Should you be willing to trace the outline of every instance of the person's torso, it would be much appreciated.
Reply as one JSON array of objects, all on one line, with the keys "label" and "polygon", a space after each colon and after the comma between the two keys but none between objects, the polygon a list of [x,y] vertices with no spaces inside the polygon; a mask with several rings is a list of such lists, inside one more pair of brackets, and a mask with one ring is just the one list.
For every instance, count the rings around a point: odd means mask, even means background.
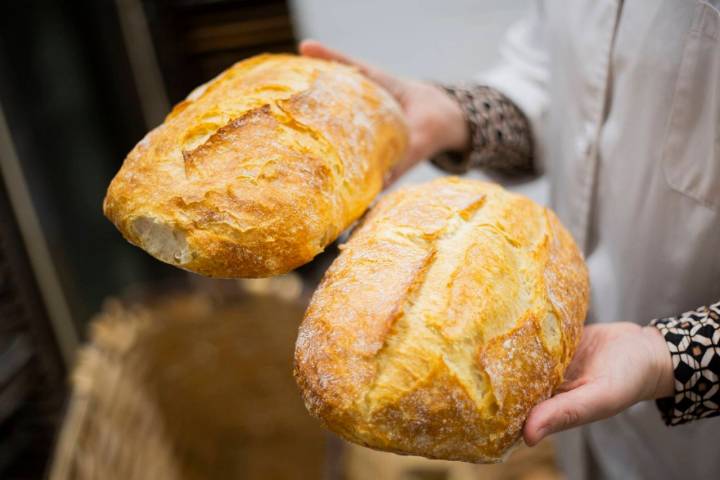
[{"label": "person's torso", "polygon": [[[544,2],[550,64],[550,112],[541,143],[551,182],[552,205],[584,249],[591,272],[592,293],[591,322],[630,321],[646,325],[653,317],[674,315],[720,299],[720,1],[677,0],[649,1],[552,1]],[[660,423],[658,413],[646,405],[591,428],[587,435],[603,446],[607,472],[617,472],[624,458],[630,464],[627,478],[652,478],[652,471],[672,479],[691,471],[705,471],[709,478],[720,478],[720,460],[701,439],[708,431],[714,441],[720,440],[720,420],[705,420],[692,426],[668,429]],[[706,458],[694,454],[682,459],[685,448],[707,450]],[[631,471],[642,464],[637,477]],[[697,457],[699,465],[687,463]],[[672,460],[672,449],[680,449]]]},{"label": "person's torso", "polygon": [[720,7],[694,0],[670,0],[655,2],[628,0],[620,7],[613,1],[546,2],[551,66],[550,84],[551,106],[543,152],[549,159],[553,206],[577,239],[591,262],[605,263],[613,277],[593,279],[595,288],[594,319],[601,321],[625,320],[646,323],[655,316],[673,315],[720,299]]}]

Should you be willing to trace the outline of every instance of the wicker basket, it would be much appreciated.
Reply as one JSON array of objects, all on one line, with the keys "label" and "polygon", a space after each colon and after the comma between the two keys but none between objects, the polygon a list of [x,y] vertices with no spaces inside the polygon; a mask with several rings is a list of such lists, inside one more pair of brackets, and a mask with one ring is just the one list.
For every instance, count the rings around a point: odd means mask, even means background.
[{"label": "wicker basket", "polygon": [[90,344],[81,351],[73,379],[74,390],[50,475],[51,480],[212,479],[258,479],[321,478],[325,437],[318,424],[306,414],[291,375],[292,347],[302,313],[302,304],[274,294],[243,295],[231,301],[219,301],[210,295],[195,293],[167,297],[138,307],[111,301],[93,323]]}]

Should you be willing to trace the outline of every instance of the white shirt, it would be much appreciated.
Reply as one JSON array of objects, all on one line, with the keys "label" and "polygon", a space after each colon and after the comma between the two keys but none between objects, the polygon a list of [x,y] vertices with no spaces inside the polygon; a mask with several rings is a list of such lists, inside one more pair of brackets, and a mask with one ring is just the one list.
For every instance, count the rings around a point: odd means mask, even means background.
[{"label": "white shirt", "polygon": [[[571,0],[540,1],[530,16],[510,29],[503,50],[504,63],[480,77],[481,82],[497,88],[514,101],[529,117],[535,142],[535,158],[550,180],[551,205],[583,249],[591,272],[592,296],[589,322],[630,321],[645,325],[654,317],[671,316],[720,300],[720,1],[676,0]],[[570,479],[597,478],[720,478],[720,417],[671,428],[664,425],[653,402],[643,402],[615,417],[559,436],[558,453]]]}]

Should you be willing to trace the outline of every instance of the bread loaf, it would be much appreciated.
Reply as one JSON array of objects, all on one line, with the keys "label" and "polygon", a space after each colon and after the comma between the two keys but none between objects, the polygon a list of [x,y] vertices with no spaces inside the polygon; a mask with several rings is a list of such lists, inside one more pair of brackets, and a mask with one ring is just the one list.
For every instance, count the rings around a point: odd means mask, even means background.
[{"label": "bread loaf", "polygon": [[163,124],[149,133],[130,153],[108,189],[103,211],[128,240],[162,261],[212,277],[260,277],[283,273],[309,261],[364,212],[381,187],[385,173],[404,153],[408,137],[401,110],[392,97],[353,68],[336,63],[290,55],[262,55],[239,63],[194,91],[172,110]]},{"label": "bread loaf", "polygon": [[498,462],[517,441],[530,408],[551,395],[560,382],[578,343],[588,303],[588,277],[584,261],[570,235],[551,211],[491,183],[447,178],[393,192],[382,199],[344,246],[314,295],[299,331],[295,354],[295,375],[308,409],[329,428],[348,440],[377,449],[435,458],[476,462]]}]

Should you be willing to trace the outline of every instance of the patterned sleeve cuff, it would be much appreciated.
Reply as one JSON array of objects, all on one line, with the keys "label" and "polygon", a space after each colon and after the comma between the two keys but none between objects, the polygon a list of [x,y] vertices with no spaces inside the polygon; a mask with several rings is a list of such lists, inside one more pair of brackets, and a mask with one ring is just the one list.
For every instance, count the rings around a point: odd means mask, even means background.
[{"label": "patterned sleeve cuff", "polygon": [[650,323],[660,330],[669,348],[673,363],[675,392],[674,396],[657,400],[657,405],[666,424],[677,425],[698,419],[720,415],[720,301],[708,307],[702,307],[694,311],[687,312],[678,317],[655,319]]},{"label": "patterned sleeve cuff", "polygon": [[457,101],[463,112],[468,126],[471,141],[470,150],[466,152],[442,152],[430,160],[444,170],[454,173],[463,173],[473,167],[481,167],[504,171],[531,170],[533,165],[532,158],[532,141],[529,123],[522,111],[509,99],[501,93],[487,86],[477,85],[468,87],[452,86],[441,86],[445,91]]}]

